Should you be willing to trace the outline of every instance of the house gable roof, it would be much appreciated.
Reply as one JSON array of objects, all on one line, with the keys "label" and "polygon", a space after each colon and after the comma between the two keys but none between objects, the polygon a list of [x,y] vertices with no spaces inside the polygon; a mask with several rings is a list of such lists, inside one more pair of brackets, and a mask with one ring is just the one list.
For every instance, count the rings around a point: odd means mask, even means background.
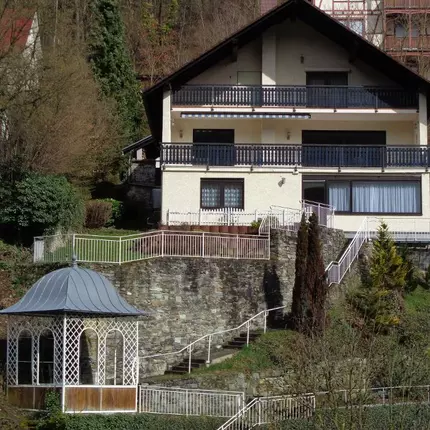
[{"label": "house gable roof", "polygon": [[16,11],[12,9],[5,9],[0,18],[0,51],[4,52],[9,49],[13,49],[19,52],[23,51],[26,47],[35,17],[35,11],[26,10]]},{"label": "house gable roof", "polygon": [[281,23],[288,19],[301,21],[308,25],[349,52],[350,61],[360,60],[365,63],[370,64],[373,68],[401,86],[430,94],[430,82],[408,68],[324,12],[306,0],[289,0],[232,35],[194,60],[188,63],[143,93],[144,102],[150,128],[156,143],[161,141],[162,113],[162,105],[163,91],[168,88],[175,89],[183,85],[217,63],[221,60],[230,56],[238,49],[259,37],[265,31],[271,27]]}]

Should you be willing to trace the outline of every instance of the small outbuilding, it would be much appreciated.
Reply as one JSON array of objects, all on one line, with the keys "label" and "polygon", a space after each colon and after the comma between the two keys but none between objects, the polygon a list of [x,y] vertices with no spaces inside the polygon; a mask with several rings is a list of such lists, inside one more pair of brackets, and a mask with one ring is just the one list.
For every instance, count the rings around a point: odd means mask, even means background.
[{"label": "small outbuilding", "polygon": [[7,391],[9,402],[21,408],[37,410],[44,408],[47,391],[55,391],[60,399],[63,412],[133,412],[137,411],[138,379],[138,317],[146,314],[128,304],[105,277],[95,271],[81,268],[74,261],[71,267],[57,270],[46,275],[36,282],[20,301],[11,307],[0,311],[0,315],[8,315],[7,356]]}]

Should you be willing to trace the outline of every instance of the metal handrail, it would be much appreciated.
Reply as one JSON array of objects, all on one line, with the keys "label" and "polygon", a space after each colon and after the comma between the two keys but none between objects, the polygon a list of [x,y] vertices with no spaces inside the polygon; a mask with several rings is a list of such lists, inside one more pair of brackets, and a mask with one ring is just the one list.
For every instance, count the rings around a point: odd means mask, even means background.
[{"label": "metal handrail", "polygon": [[193,347],[198,343],[207,340],[208,342],[208,349],[207,361],[208,365],[211,361],[211,350],[212,338],[215,336],[224,334],[229,333],[233,331],[239,330],[246,326],[247,332],[246,341],[246,345],[249,345],[250,335],[250,327],[252,322],[262,315],[264,315],[263,332],[266,333],[267,329],[267,317],[269,313],[278,310],[287,308],[285,306],[281,306],[273,308],[264,310],[253,316],[239,326],[229,329],[219,331],[208,334],[201,337],[177,351],[167,353],[150,355],[141,357],[139,357],[139,360],[153,358],[167,357],[169,356],[178,355],[186,351],[188,352],[189,360],[188,373],[191,373],[191,358]]}]

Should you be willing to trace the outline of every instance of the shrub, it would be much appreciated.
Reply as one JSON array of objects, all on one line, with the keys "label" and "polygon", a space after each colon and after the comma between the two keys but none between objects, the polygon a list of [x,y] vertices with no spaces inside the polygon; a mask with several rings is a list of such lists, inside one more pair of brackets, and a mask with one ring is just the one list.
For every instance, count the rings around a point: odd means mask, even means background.
[{"label": "shrub", "polygon": [[10,231],[24,241],[33,237],[31,236],[53,233],[59,230],[66,231],[82,227],[84,214],[84,206],[82,198],[74,187],[63,176],[37,174],[33,173],[26,175],[20,180],[16,182],[0,181],[0,199],[2,203],[0,210],[0,223]]},{"label": "shrub", "polygon": [[86,203],[86,211],[85,226],[88,228],[100,228],[106,226],[112,217],[112,203],[106,201],[100,200],[91,200]]},{"label": "shrub", "polygon": [[111,204],[112,213],[110,218],[106,224],[106,227],[118,226],[120,223],[122,218],[123,212],[123,205],[120,201],[110,198],[107,199],[103,199],[104,202],[107,202]]},{"label": "shrub", "polygon": [[136,429],[155,430],[214,430],[227,420],[220,417],[220,419],[203,417],[164,416],[140,414],[135,415],[127,414],[118,414],[116,415],[55,415],[49,419],[41,420],[36,427],[39,430],[84,430],[88,429],[99,430],[132,430]]}]

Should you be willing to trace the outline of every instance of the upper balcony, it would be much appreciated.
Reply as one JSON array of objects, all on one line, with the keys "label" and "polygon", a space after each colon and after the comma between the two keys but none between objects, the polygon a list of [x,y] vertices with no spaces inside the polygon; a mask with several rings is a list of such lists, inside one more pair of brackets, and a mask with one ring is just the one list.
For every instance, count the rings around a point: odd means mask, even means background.
[{"label": "upper balcony", "polygon": [[286,167],[333,168],[351,167],[356,168],[423,168],[428,169],[430,165],[430,147],[424,146],[405,146],[341,145],[315,145],[305,144],[301,145],[281,144],[237,144],[165,143],[162,147],[161,162],[166,165],[221,166],[246,166],[269,167],[275,166]]},{"label": "upper balcony", "polygon": [[418,109],[418,93],[400,88],[357,86],[260,86],[226,85],[186,85],[173,92],[173,105],[180,106],[214,106],[237,107],[279,107],[302,108],[342,109]]},{"label": "upper balcony", "polygon": [[387,35],[384,40],[385,46],[386,51],[402,51],[400,52],[409,51],[416,51],[420,53],[424,51],[430,51],[430,36],[424,36],[426,35],[416,37],[408,36],[400,38],[396,36],[392,35]]},{"label": "upper balcony", "polygon": [[384,0],[384,11],[396,10],[395,11],[403,10],[406,12],[410,12],[416,10],[424,10],[430,8],[430,0]]}]

